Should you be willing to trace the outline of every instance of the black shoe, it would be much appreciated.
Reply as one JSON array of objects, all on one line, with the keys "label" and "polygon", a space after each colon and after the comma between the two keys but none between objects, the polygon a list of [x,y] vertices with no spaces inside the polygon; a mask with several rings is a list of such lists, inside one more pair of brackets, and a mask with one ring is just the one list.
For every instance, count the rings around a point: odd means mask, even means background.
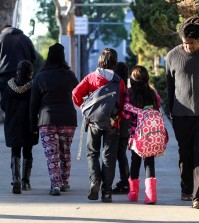
[{"label": "black shoe", "polygon": [[102,196],[101,198],[102,202],[107,203],[111,203],[112,201],[112,197],[111,192],[104,192],[103,191]]},{"label": "black shoe", "polygon": [[181,193],[181,200],[186,201],[192,201],[193,197],[192,194],[189,194]]},{"label": "black shoe", "polygon": [[127,184],[129,183],[125,184],[121,181],[119,181],[112,190],[112,193],[115,194],[128,194],[129,192],[129,184]]},{"label": "black shoe", "polygon": [[49,194],[53,196],[59,196],[60,194],[60,188],[58,187],[51,187]]},{"label": "black shoe", "polygon": [[12,190],[13,194],[21,194],[21,182],[19,181],[14,181],[12,185],[13,185],[13,189]]},{"label": "black shoe", "polygon": [[65,184],[61,186],[60,190],[61,192],[65,192],[69,190],[70,189],[70,185],[69,184]]},{"label": "black shoe", "polygon": [[31,189],[30,183],[24,182],[22,182],[22,190],[25,190],[26,191]]},{"label": "black shoe", "polygon": [[99,199],[99,195],[98,195],[100,187],[98,184],[91,184],[90,190],[88,195],[88,199],[91,200],[98,200]]}]

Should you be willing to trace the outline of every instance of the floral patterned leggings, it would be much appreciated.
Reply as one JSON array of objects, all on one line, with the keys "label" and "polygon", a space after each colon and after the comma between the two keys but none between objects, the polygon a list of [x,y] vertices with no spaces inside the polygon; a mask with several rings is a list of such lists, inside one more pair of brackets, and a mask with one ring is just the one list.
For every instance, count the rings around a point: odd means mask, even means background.
[{"label": "floral patterned leggings", "polygon": [[42,126],[39,128],[41,137],[42,145],[44,149],[45,155],[47,159],[47,165],[49,173],[52,188],[53,187],[61,187],[62,185],[66,185],[69,183],[69,179],[71,167],[71,156],[70,149],[76,127],[74,126],[63,126],[49,125],[45,125],[47,126]]}]

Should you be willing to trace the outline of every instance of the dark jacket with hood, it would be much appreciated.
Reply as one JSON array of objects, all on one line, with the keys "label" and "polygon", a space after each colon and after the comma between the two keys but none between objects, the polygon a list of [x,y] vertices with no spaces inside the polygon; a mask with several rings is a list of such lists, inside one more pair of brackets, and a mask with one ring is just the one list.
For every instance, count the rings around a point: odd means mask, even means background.
[{"label": "dark jacket with hood", "polygon": [[5,90],[2,97],[1,103],[1,107],[5,114],[5,119],[4,128],[6,144],[9,147],[17,147],[30,146],[34,145],[38,143],[38,136],[30,132],[29,115],[29,111],[30,97],[31,91],[32,81],[26,79],[26,80],[19,78],[13,78],[8,81],[8,85]]},{"label": "dark jacket with hood", "polygon": [[74,73],[70,69],[67,65],[62,66],[57,64],[47,64],[35,77],[33,81],[33,85],[32,90],[30,108],[30,113],[31,127],[32,131],[36,131],[38,126],[52,125],[61,126],[77,126],[77,117],[76,110],[73,103],[72,98],[72,90],[78,85],[78,81]]},{"label": "dark jacket with hood", "polygon": [[0,80],[3,79],[9,80],[8,79],[15,76],[17,68],[18,63],[23,60],[29,60],[33,64],[36,58],[36,52],[32,43],[30,39],[19,29],[12,27],[8,27],[3,30],[0,35]]}]

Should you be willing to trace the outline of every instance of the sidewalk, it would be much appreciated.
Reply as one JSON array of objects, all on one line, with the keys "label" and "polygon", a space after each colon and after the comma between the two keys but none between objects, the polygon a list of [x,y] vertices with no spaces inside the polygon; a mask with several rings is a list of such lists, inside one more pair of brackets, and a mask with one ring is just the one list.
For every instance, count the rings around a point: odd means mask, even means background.
[{"label": "sidewalk", "polygon": [[[6,148],[4,140],[3,125],[0,125],[0,153],[1,157],[0,168],[0,222],[7,223],[44,223],[42,222],[52,223],[64,222],[71,223],[137,223],[144,223],[159,222],[163,223],[170,222],[174,223],[185,222],[199,222],[199,210],[191,209],[191,202],[183,201],[180,200],[180,181],[178,169],[178,150],[177,145],[172,128],[167,118],[166,123],[169,133],[170,139],[165,156],[156,159],[156,173],[157,183],[158,201],[156,205],[144,205],[144,171],[142,163],[141,178],[141,189],[138,203],[130,203],[125,195],[113,195],[113,203],[106,204],[100,201],[88,201],[87,196],[89,187],[85,145],[83,152],[81,161],[76,159],[79,140],[79,136],[81,124],[81,115],[78,109],[78,121],[79,125],[75,135],[71,150],[72,156],[71,184],[71,189],[60,196],[49,196],[50,183],[48,175],[46,162],[41,144],[34,147],[33,152],[34,158],[31,182],[32,187],[32,191],[23,191],[21,195],[16,195],[12,194],[11,189],[10,149]],[[118,180],[119,174],[117,166],[115,184]],[[130,152],[128,151],[128,155],[130,161]],[[86,143],[86,137],[85,135],[84,146]]]}]

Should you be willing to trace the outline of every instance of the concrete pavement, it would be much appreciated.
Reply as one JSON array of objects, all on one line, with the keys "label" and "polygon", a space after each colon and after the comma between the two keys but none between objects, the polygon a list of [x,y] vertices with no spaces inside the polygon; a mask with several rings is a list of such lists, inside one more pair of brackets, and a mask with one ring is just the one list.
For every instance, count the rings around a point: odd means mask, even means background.
[{"label": "concrete pavement", "polygon": [[[71,149],[72,159],[71,182],[70,180],[71,189],[60,196],[49,196],[50,183],[47,170],[46,162],[41,144],[35,146],[33,150],[34,160],[31,181],[32,191],[23,191],[21,195],[16,195],[12,194],[11,189],[10,149],[5,147],[3,128],[2,123],[0,126],[0,187],[0,222],[7,223],[34,223],[52,222],[55,223],[63,222],[72,223],[111,223],[141,223],[160,222],[164,223],[169,222],[173,223],[182,222],[199,222],[199,210],[191,209],[191,201],[180,201],[180,182],[178,166],[178,150],[177,145],[172,128],[168,120],[165,118],[167,127],[169,132],[170,140],[165,155],[156,159],[156,173],[157,183],[158,201],[156,205],[144,205],[144,169],[142,163],[141,176],[141,189],[138,203],[130,203],[125,195],[113,195],[113,203],[107,204],[101,202],[101,200],[97,201],[88,201],[87,196],[89,187],[88,178],[87,163],[85,153],[85,145],[83,152],[81,161],[76,159],[79,140],[79,136],[81,123],[81,115],[78,109],[78,121],[79,125],[77,129]],[[117,167],[114,185],[118,181],[119,177],[119,172]],[[128,155],[130,161],[130,152],[128,151]],[[84,146],[86,142],[86,137],[85,135]]]}]

